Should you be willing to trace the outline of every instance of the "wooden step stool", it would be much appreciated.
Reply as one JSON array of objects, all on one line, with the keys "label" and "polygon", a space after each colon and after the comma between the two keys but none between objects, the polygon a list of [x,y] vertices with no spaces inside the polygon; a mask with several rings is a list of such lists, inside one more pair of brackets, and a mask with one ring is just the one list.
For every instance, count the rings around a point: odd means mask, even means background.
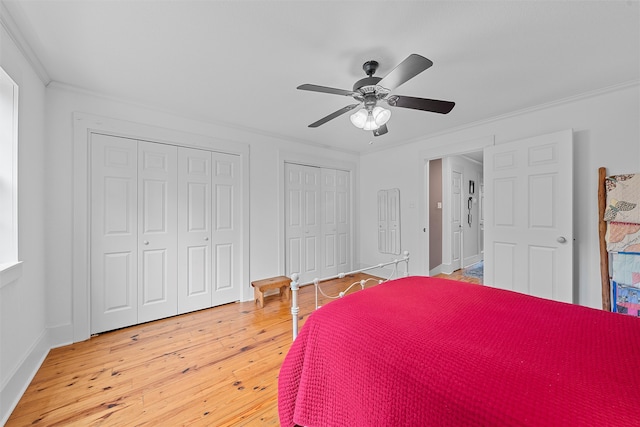
[{"label": "wooden step stool", "polygon": [[281,298],[283,294],[288,302],[290,295],[290,287],[291,279],[285,276],[276,277],[255,281],[250,284],[254,287],[254,294],[255,300],[263,309],[264,305],[264,295],[265,291],[273,289],[279,289],[279,294]]}]

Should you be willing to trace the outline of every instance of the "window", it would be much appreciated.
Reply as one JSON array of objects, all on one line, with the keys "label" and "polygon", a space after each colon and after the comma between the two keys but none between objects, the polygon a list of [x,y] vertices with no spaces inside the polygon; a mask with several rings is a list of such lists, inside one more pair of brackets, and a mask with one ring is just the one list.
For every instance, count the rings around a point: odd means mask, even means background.
[{"label": "window", "polygon": [[21,267],[18,261],[17,192],[18,109],[18,86],[1,67],[0,70],[0,288],[20,276]]}]

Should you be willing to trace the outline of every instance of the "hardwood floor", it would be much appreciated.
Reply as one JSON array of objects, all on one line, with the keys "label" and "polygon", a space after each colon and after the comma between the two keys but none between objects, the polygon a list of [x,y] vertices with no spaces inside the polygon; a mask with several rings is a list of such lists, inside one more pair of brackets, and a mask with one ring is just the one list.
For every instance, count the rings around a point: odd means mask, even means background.
[{"label": "hardwood floor", "polygon": [[477,278],[466,276],[463,274],[463,270],[461,268],[450,274],[440,274],[433,277],[435,277],[448,279],[477,284],[482,284],[482,280]]},{"label": "hardwood floor", "polygon": [[[277,409],[277,378],[281,364],[291,344],[291,320],[289,303],[276,296],[266,297],[264,310],[253,302],[236,303],[148,323],[102,334],[86,341],[51,350],[44,362],[7,422],[6,426],[46,425],[55,426],[256,426],[279,425]],[[314,307],[314,286],[307,286],[300,290],[299,299],[301,326]],[[324,291],[333,295],[355,281],[372,276],[362,274],[321,284]],[[320,305],[329,301],[322,296]]]}]

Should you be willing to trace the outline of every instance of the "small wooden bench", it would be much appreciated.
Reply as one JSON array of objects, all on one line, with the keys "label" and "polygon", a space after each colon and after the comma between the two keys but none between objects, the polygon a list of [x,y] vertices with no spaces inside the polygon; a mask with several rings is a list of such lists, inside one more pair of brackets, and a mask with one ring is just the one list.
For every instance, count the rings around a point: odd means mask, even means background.
[{"label": "small wooden bench", "polygon": [[290,295],[290,287],[291,279],[285,276],[276,277],[255,281],[250,284],[254,287],[254,294],[255,300],[263,309],[264,305],[264,292],[270,290],[275,289],[279,289],[279,294],[281,298],[283,294],[288,302]]}]

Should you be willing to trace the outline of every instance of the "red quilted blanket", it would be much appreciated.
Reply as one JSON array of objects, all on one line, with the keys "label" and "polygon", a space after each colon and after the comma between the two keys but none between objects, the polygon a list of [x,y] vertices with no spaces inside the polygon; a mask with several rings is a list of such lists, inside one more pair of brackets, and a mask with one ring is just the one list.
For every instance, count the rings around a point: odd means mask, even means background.
[{"label": "red quilted blanket", "polygon": [[285,359],[279,376],[279,412],[282,427],[297,424],[310,427],[353,426],[640,426],[640,319],[569,304],[560,303],[482,286],[425,277],[409,277],[382,284],[330,303],[311,314]]}]

